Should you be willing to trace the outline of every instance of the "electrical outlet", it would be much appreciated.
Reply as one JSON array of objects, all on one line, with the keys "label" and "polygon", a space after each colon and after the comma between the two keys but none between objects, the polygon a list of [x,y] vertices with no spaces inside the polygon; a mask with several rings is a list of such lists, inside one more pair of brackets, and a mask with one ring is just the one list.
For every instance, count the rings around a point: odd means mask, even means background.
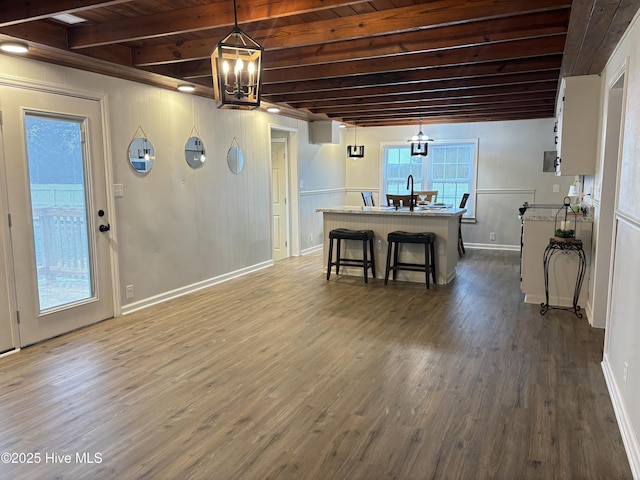
[{"label": "electrical outlet", "polygon": [[558,184],[553,184],[553,193],[559,193],[560,189],[560,185]]},{"label": "electrical outlet", "polygon": [[130,299],[134,297],[134,286],[132,285],[127,285],[125,288],[125,294],[127,299]]},{"label": "electrical outlet", "polygon": [[309,242],[312,243],[313,243],[313,234],[309,234]]},{"label": "electrical outlet", "polygon": [[496,233],[494,232],[490,232],[490,241],[496,241]]},{"label": "electrical outlet", "polygon": [[381,250],[382,246],[381,239],[378,239],[377,242],[377,249],[380,250]]},{"label": "electrical outlet", "polygon": [[114,196],[117,197],[123,197],[124,195],[124,185],[122,184],[114,184]]},{"label": "electrical outlet", "polygon": [[623,378],[623,382],[625,389],[627,385],[628,371],[628,362],[626,361],[624,363]]}]

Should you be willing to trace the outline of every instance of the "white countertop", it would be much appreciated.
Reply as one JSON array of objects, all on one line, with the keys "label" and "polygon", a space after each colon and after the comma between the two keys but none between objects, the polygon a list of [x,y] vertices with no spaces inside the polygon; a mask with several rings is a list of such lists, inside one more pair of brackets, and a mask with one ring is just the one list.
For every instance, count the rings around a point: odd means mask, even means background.
[{"label": "white countertop", "polygon": [[403,207],[396,210],[395,207],[384,207],[346,206],[326,208],[319,208],[315,210],[318,212],[352,214],[376,215],[405,216],[440,217],[453,217],[463,215],[467,209],[462,209],[452,206],[448,206],[445,208],[440,208],[417,205],[412,213],[408,207]]}]

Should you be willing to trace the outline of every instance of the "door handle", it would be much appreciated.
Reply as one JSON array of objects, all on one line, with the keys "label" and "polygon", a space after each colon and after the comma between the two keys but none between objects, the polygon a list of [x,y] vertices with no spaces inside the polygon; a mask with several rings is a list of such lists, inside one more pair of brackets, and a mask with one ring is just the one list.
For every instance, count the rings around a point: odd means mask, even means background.
[{"label": "door handle", "polygon": [[110,224],[106,224],[108,225],[100,225],[99,227],[99,231],[104,233],[110,230]]}]

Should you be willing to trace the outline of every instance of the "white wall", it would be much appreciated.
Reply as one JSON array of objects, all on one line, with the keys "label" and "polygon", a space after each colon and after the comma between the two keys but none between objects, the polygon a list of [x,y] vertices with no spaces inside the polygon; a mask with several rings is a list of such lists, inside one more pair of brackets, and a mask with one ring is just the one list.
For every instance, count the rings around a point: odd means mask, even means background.
[{"label": "white wall", "polygon": [[[617,191],[616,216],[617,229],[614,233],[615,255],[613,262],[609,315],[607,319],[603,367],[635,478],[640,478],[640,307],[638,292],[640,280],[640,174],[640,10],[603,71],[603,86],[612,85],[622,66],[627,65],[625,74],[626,92],[623,108],[622,141],[620,159],[620,172]],[[607,193],[602,182],[603,165],[601,156],[595,179],[596,204],[599,196]]]},{"label": "white wall", "polygon": [[344,133],[341,132],[339,144],[312,144],[309,140],[309,123],[302,123],[300,127],[300,135],[306,141],[299,146],[299,165],[300,213],[300,237],[301,251],[303,252],[317,248],[323,244],[323,233],[322,214],[315,211],[319,208],[345,205],[345,161],[346,147]]},{"label": "white wall", "polygon": [[[125,311],[221,278],[271,263],[270,172],[270,128],[279,126],[296,133],[295,161],[309,198],[324,196],[323,191],[334,189],[340,196],[332,201],[342,205],[344,194],[344,162],[337,145],[309,145],[306,122],[255,111],[251,112],[217,109],[213,100],[7,55],[0,55],[0,73],[25,82],[38,82],[69,90],[80,90],[106,95],[107,114],[113,183],[124,185],[124,196],[115,198],[115,212],[109,212],[117,255],[121,302]],[[128,161],[128,147],[138,127],[142,128],[155,148],[156,160],[153,169],[145,176],[133,170]],[[202,168],[194,170],[185,162],[184,147],[194,125],[203,140],[207,153],[207,161]],[[311,202],[304,201],[300,209],[300,225],[310,225],[299,237],[322,243],[322,235],[317,230],[317,215]],[[244,152],[246,168],[236,176],[227,168],[226,155],[234,139]],[[134,285],[134,299],[125,299],[125,285]],[[299,181],[294,167],[293,184]]]},{"label": "white wall", "polygon": [[[542,172],[543,151],[555,150],[553,127],[556,119],[547,119],[498,122],[486,122],[432,125],[423,125],[423,132],[436,140],[479,139],[478,154],[477,196],[470,201],[476,201],[476,223],[463,225],[463,236],[466,245],[471,244],[499,247],[519,248],[520,236],[520,223],[518,217],[518,208],[523,202],[561,204],[574,177],[555,177],[554,173]],[[361,160],[347,160],[347,203],[357,205],[361,203],[360,190],[374,190],[378,196],[381,186],[381,142],[397,142],[404,143],[417,132],[417,126],[405,127],[357,127],[357,143],[365,145],[365,158]],[[489,241],[489,232],[496,232],[496,242]],[[347,141],[352,141],[354,131],[348,128]],[[553,184],[560,184],[560,193],[553,193]]]}]

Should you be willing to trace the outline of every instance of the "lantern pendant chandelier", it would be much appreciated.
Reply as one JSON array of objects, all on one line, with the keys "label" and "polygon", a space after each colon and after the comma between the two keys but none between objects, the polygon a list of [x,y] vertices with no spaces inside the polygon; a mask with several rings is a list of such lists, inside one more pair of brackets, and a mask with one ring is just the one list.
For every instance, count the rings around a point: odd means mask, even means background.
[{"label": "lantern pendant chandelier", "polygon": [[348,158],[355,159],[364,158],[364,145],[357,146],[356,135],[357,124],[354,121],[354,145],[347,145],[347,154]]},{"label": "lantern pendant chandelier", "polygon": [[411,156],[427,156],[428,152],[428,146],[427,142],[434,141],[422,132],[422,123],[420,117],[419,122],[419,132],[407,141],[411,143]]},{"label": "lantern pendant chandelier", "polygon": [[260,106],[261,80],[262,67],[261,63],[263,48],[250,37],[239,29],[237,21],[236,0],[234,0],[234,27],[230,34],[220,41],[216,46],[211,55],[214,90],[215,98],[219,108],[226,108],[251,110]]}]

